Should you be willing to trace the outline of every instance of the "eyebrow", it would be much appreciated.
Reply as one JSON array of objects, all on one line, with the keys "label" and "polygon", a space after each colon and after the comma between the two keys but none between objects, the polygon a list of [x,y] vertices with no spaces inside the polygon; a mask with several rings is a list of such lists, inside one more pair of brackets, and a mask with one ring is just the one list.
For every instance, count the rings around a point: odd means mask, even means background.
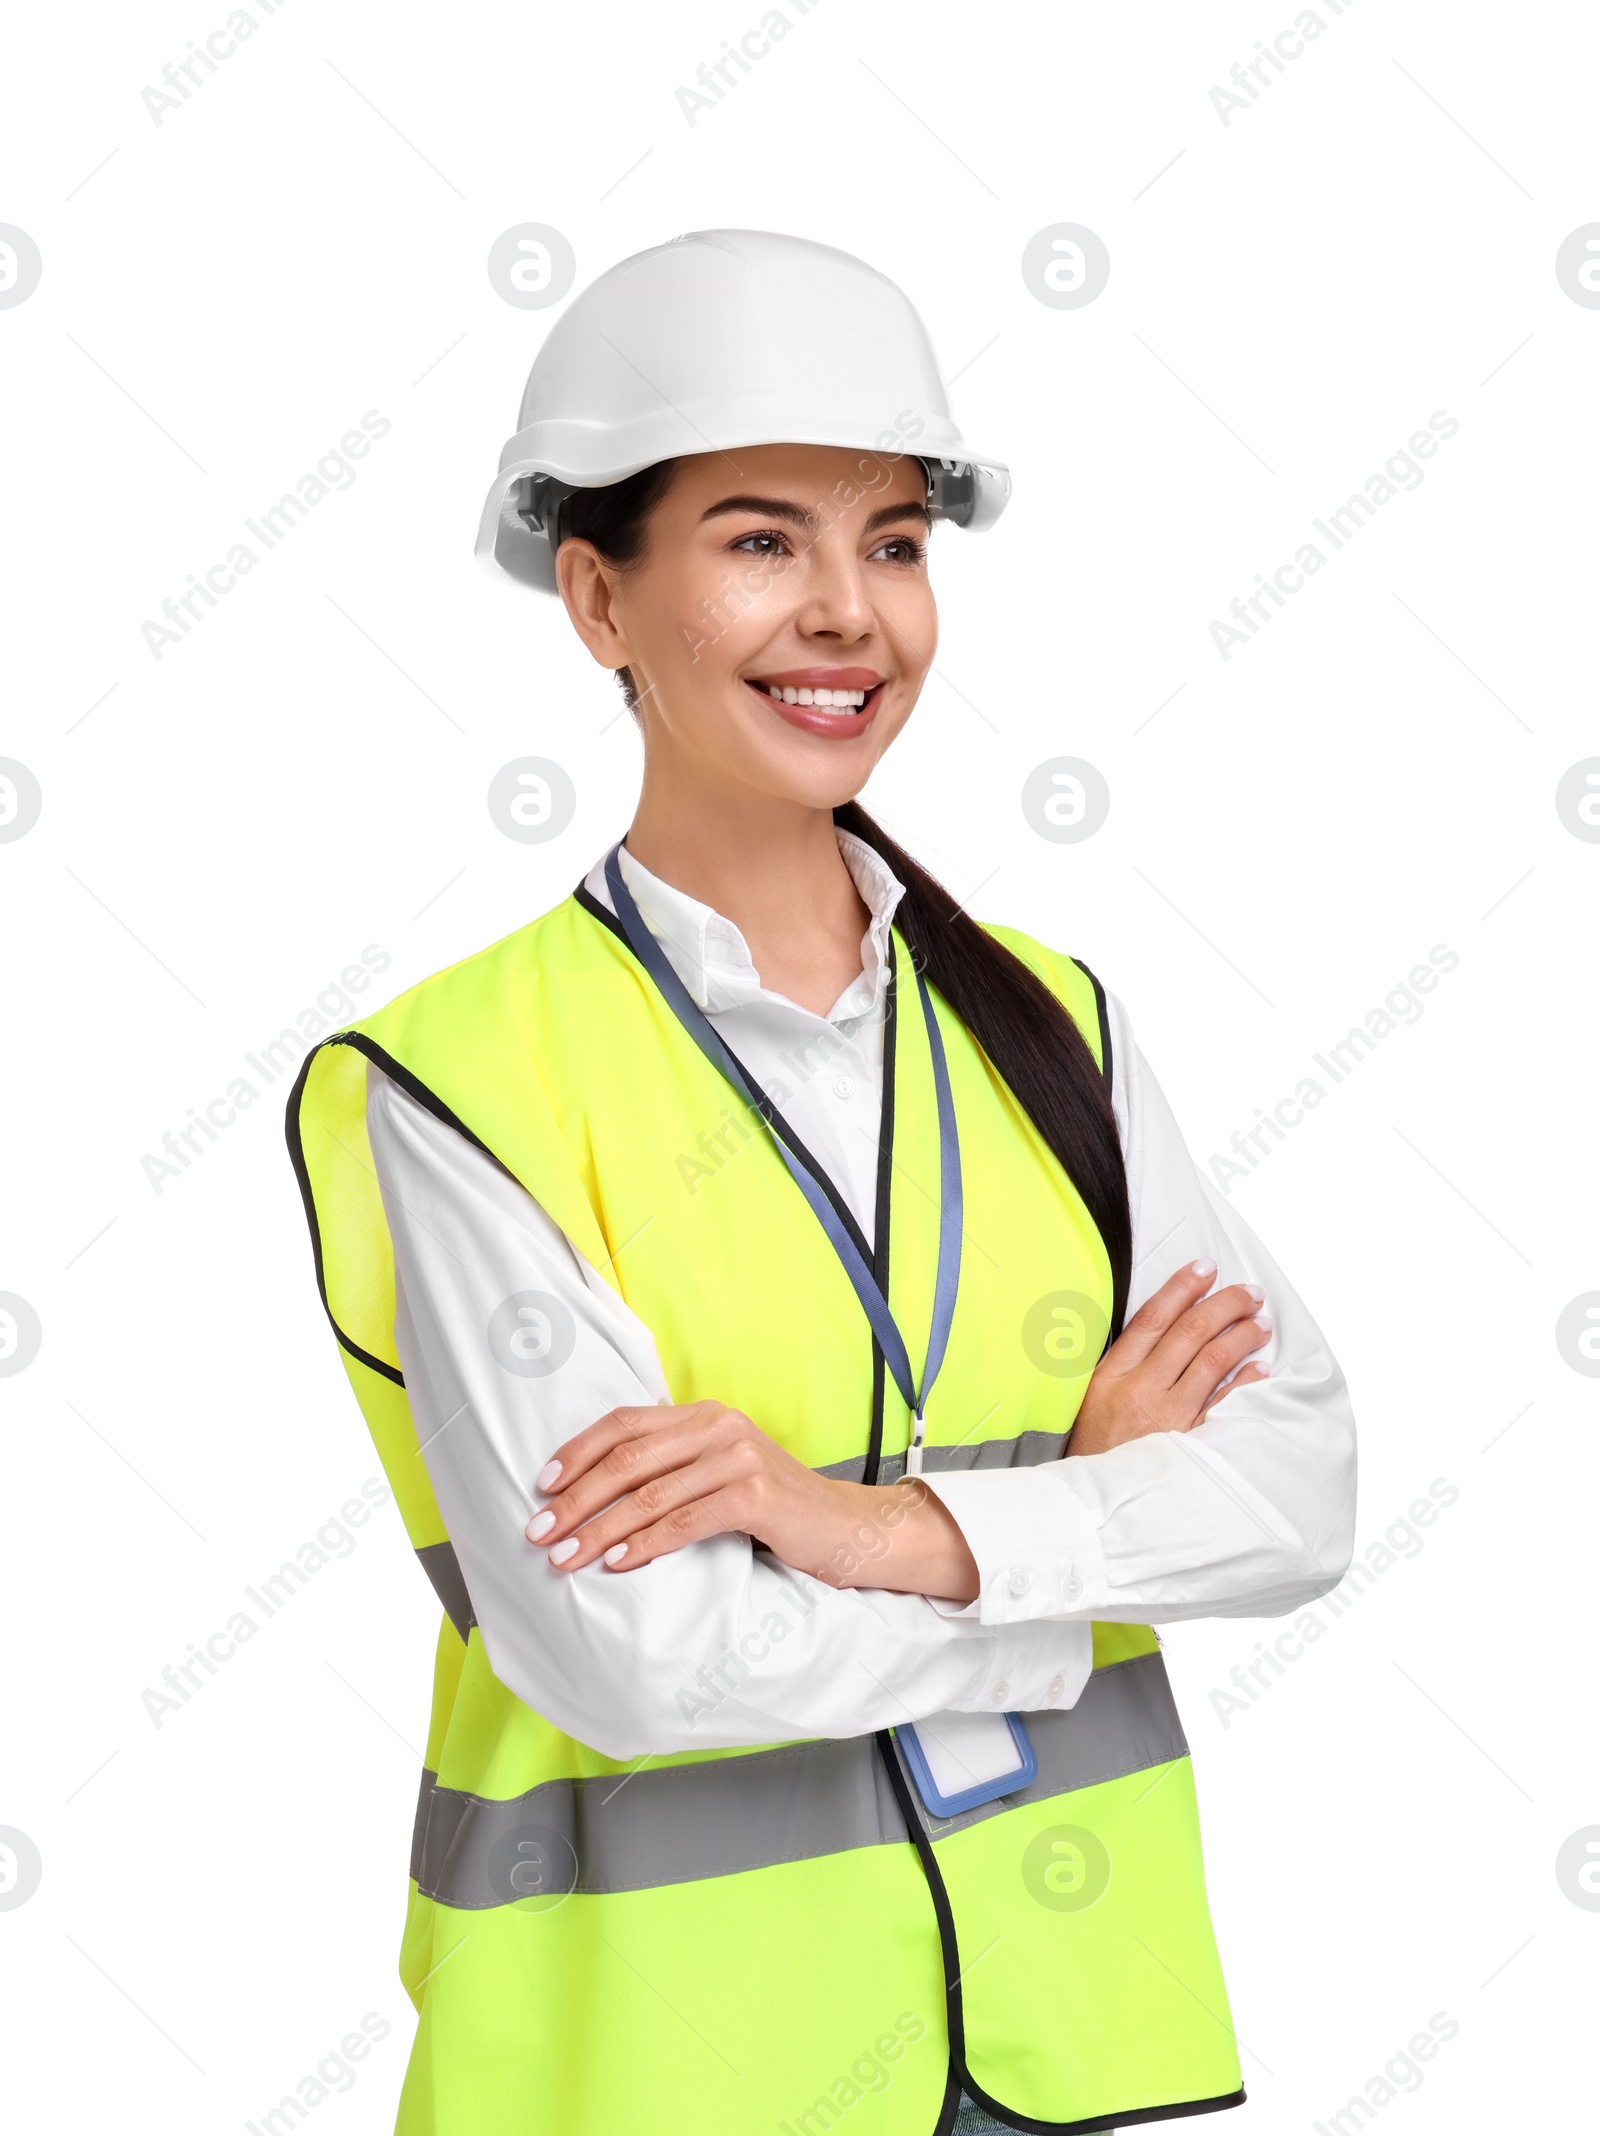
[{"label": "eyebrow", "polygon": [[[810,511],[787,500],[750,495],[738,495],[724,498],[702,513],[701,524],[720,516],[746,513],[785,521],[811,533],[817,530],[817,521]],[[870,534],[895,521],[914,518],[931,531],[932,515],[925,504],[908,501],[882,506],[869,517],[862,532]]]}]

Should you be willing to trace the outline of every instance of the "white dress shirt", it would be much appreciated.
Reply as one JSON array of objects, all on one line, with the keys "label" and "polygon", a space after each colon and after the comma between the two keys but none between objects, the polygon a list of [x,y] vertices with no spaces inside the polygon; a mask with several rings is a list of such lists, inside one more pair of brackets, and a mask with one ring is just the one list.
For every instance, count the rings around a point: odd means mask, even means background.
[{"label": "white dress shirt", "polygon": [[[1259,1283],[1274,1333],[1258,1356],[1273,1376],[1233,1390],[1198,1427],[1029,1468],[926,1476],[961,1528],[980,1570],[980,1596],[970,1604],[827,1586],[732,1534],[691,1544],[636,1571],[559,1571],[522,1531],[542,1501],[531,1482],[558,1445],[616,1405],[671,1402],[651,1333],[520,1184],[369,1064],[367,1126],[396,1254],[396,1340],[422,1451],[494,1671],[516,1694],[571,1734],[618,1758],[863,1733],[941,1712],[1071,1707],[1091,1668],[1091,1618],[1138,1622],[1287,1612],[1333,1587],[1349,1564],[1354,1510],[1354,1434],[1343,1377],[1309,1314],[1241,1219],[1202,1179],[1112,997],[1113,1102],[1126,1156],[1133,1225],[1131,1312],[1183,1263],[1209,1254],[1220,1284]],[[878,855],[841,828],[839,849],[871,914],[859,973],[824,1018],[763,987],[738,927],[620,853],[619,865],[644,918],[696,1002],[825,1167],[871,1243],[874,1228],[888,928],[903,888]],[[485,1331],[499,1301],[532,1287],[555,1295],[573,1316],[576,1343],[559,1372],[539,1379],[509,1376],[496,1365]],[[614,910],[600,860],[585,882],[599,904]]]}]

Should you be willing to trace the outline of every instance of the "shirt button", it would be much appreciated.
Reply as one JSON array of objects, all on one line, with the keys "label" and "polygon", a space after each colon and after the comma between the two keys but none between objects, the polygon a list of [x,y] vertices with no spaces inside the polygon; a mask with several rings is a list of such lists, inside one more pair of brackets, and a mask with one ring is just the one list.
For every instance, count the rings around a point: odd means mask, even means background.
[{"label": "shirt button", "polygon": [[854,1080],[849,1075],[841,1075],[836,1077],[832,1086],[836,1096],[843,1100],[852,1095],[854,1087]]},{"label": "shirt button", "polygon": [[1065,1687],[1064,1677],[1058,1673],[1051,1681],[1047,1689],[1047,1697],[1051,1699],[1059,1699],[1064,1695]]},{"label": "shirt button", "polygon": [[1066,1582],[1064,1590],[1066,1597],[1070,1600],[1075,1600],[1082,1591],[1082,1583],[1076,1575],[1071,1575]]},{"label": "shirt button", "polygon": [[1009,1590],[1013,1595],[1020,1596],[1026,1593],[1032,1585],[1032,1575],[1024,1568],[1018,1567],[1011,1570],[1008,1581]]},{"label": "shirt button", "polygon": [[1004,1680],[994,1688],[990,1695],[992,1704],[1003,1707],[1009,1694],[1009,1682]]}]

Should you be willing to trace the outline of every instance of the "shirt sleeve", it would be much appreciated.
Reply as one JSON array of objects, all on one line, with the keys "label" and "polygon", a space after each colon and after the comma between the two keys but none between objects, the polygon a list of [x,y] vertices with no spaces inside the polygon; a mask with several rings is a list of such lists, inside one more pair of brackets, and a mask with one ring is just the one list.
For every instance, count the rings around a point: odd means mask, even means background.
[{"label": "shirt sleeve", "polygon": [[1039,1622],[1002,1627],[946,1618],[924,1596],[836,1589],[776,1561],[739,1533],[694,1542],[633,1572],[615,1573],[598,1564],[563,1574],[523,1532],[542,1502],[531,1482],[560,1443],[614,1407],[670,1401],[652,1335],[524,1188],[481,1150],[371,1066],[366,1104],[370,1142],[395,1251],[395,1336],[420,1447],[495,1675],[521,1699],[570,1734],[615,1758],[861,1734],[940,1713],[1071,1707],[1090,1673],[1088,1625]]},{"label": "shirt sleeve", "polygon": [[1192,1431],[1154,1433],[1106,1451],[1017,1470],[930,1475],[925,1479],[957,1520],[979,1567],[980,1595],[971,1604],[933,1603],[939,1613],[1001,1626],[1033,1618],[1169,1622],[1205,1616],[1269,1616],[1289,1613],[1337,1586],[1352,1557],[1356,1472],[1354,1427],[1345,1379],[1311,1315],[1244,1220],[1199,1172],[1162,1091],[1136,1047],[1121,1003],[1108,996],[1114,1107],[1125,1153],[1133,1232],[1129,1317],[1182,1264],[1205,1256],[1219,1264],[1214,1287],[1252,1281],[1263,1289],[1272,1335],[1254,1355],[1271,1377],[1232,1389]]}]

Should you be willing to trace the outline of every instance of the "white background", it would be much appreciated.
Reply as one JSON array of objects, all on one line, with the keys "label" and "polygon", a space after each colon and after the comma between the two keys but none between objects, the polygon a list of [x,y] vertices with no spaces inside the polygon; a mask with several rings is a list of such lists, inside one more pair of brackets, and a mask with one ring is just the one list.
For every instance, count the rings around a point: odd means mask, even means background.
[{"label": "white background", "polygon": [[[317,1304],[276,1083],[157,1194],[141,1164],[370,943],[391,956],[382,998],[547,909],[626,825],[637,786],[636,733],[552,602],[492,582],[471,561],[476,517],[550,313],[513,309],[488,282],[488,248],[513,223],[554,224],[576,248],[580,286],[623,255],[697,226],[771,226],[845,246],[890,272],[925,314],[967,438],[1014,467],[1015,502],[994,533],[938,535],[939,672],[867,803],[975,908],[1084,957],[1122,998],[1201,1160],[1221,1152],[1439,943],[1460,958],[1426,1003],[1231,1191],[1327,1330],[1352,1382],[1362,1436],[1361,1549],[1441,1477],[1460,1500],[1228,1726],[1210,1695],[1280,1624],[1194,1624],[1167,1637],[1201,1790],[1211,1891],[1250,2093],[1239,2131],[1302,2130],[1339,2109],[1438,2011],[1460,2032],[1375,2119],[1385,2133],[1588,2126],[1598,1916],[1558,1888],[1557,1849],[1599,1819],[1590,1578],[1597,1386],[1558,1354],[1556,1316],[1599,1282],[1592,1117],[1596,847],[1558,819],[1557,780],[1599,748],[1592,609],[1599,317],[1557,284],[1557,245],[1599,214],[1591,11],[1356,1],[1224,126],[1208,92],[1295,20],[1294,4],[914,10],[824,0],[691,127],[674,91],[762,17],[761,0],[579,12],[483,4],[445,13],[289,0],[156,126],[140,94],[227,14],[192,4],[32,13],[9,32],[0,214],[40,246],[41,286],[1,318],[8,754],[40,780],[43,816],[0,855],[11,1010],[1,1285],[38,1312],[43,1348],[0,1388],[8,1663],[0,1817],[40,1850],[39,1890],[0,1918],[0,1983],[18,2128],[229,2130],[266,2111],[371,2010],[394,2029],[310,2123],[329,2136],[390,2128],[412,2019],[394,1971],[437,1613],[391,1506],[158,1729],[140,1699],[378,1469]],[[393,424],[358,469],[158,662],[140,631],[371,408]],[[1223,661],[1209,628],[1439,409],[1460,431],[1252,640]],[[552,846],[513,844],[488,819],[489,780],[523,754],[554,757],[576,782],[577,820]],[[1058,754],[1088,759],[1110,783],[1110,820],[1083,845],[1047,843],[1021,817],[1023,779]],[[1110,249],[1110,286],[1086,309],[1050,309],[1022,281],[1023,245],[1058,221],[1089,225]],[[772,333],[848,334],[849,319],[774,318]]]}]

